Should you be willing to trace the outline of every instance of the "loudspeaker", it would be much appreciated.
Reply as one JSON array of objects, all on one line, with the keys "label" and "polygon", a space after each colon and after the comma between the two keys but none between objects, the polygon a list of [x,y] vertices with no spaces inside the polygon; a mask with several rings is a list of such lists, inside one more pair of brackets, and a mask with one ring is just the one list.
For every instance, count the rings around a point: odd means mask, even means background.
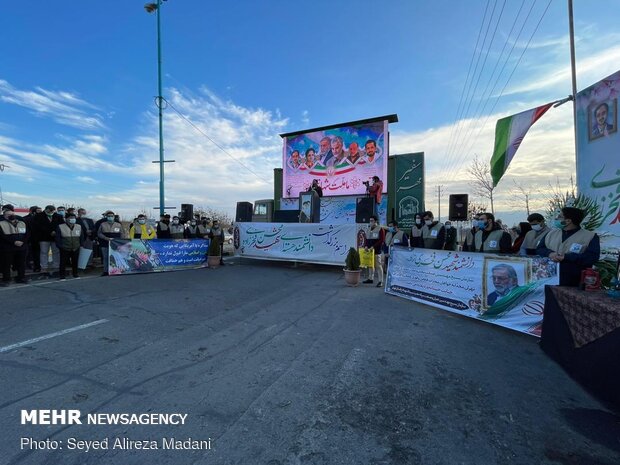
[{"label": "loudspeaker", "polygon": [[253,204],[249,202],[237,202],[235,222],[251,222],[253,213]]},{"label": "loudspeaker", "polygon": [[466,221],[468,216],[468,194],[453,194],[449,196],[449,221]]},{"label": "loudspeaker", "polygon": [[374,197],[359,197],[356,201],[356,223],[368,223],[371,215],[376,215],[376,203]]},{"label": "loudspeaker", "polygon": [[273,216],[273,222],[278,223],[295,223],[299,222],[299,218],[300,210],[275,210]]},{"label": "loudspeaker", "polygon": [[181,222],[186,222],[190,221],[193,217],[193,204],[181,204],[181,209],[180,213],[179,218]]}]

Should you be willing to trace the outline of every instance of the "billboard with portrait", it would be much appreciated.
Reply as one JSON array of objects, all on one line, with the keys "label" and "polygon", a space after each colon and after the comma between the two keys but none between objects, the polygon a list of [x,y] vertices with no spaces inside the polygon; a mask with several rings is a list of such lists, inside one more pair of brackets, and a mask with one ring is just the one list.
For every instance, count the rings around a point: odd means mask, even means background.
[{"label": "billboard with portrait", "polygon": [[588,204],[586,221],[590,220],[601,238],[601,249],[604,254],[614,255],[620,248],[620,164],[618,156],[620,149],[620,134],[618,130],[618,97],[620,93],[620,70],[595,84],[579,92],[576,97],[577,121],[577,181],[579,193],[587,196]]},{"label": "billboard with portrait", "polygon": [[387,191],[388,134],[388,119],[377,121],[371,121],[288,135],[283,135],[283,198],[297,198],[299,193],[308,190],[313,179],[317,179],[323,190],[323,196],[350,195],[362,195],[366,193],[366,183],[375,175],[384,181],[383,192]]}]

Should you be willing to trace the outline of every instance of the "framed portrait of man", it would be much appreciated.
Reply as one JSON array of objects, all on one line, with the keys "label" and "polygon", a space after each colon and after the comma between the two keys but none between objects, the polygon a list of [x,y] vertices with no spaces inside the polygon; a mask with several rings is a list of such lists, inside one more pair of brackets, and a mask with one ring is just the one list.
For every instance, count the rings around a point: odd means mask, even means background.
[{"label": "framed portrait of man", "polygon": [[613,98],[605,101],[595,102],[588,107],[588,140],[591,141],[607,136],[618,131],[617,111],[617,98]]},{"label": "framed portrait of man", "polygon": [[513,257],[485,257],[483,269],[483,289],[482,310],[484,311],[511,294],[516,289],[529,283],[532,275],[531,266],[531,260],[527,258]]}]

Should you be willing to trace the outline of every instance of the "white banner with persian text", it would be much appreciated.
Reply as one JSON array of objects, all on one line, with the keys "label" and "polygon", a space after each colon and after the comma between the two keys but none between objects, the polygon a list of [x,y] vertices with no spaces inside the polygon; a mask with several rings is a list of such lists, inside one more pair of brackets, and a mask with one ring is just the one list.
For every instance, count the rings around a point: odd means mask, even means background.
[{"label": "white banner with persian text", "polygon": [[515,257],[474,253],[396,248],[392,251],[386,282],[386,292],[398,296],[536,336],[540,336],[544,304],[544,285],[558,285],[558,265],[547,258],[539,257]]},{"label": "white banner with persian text", "polygon": [[302,261],[312,263],[343,265],[350,246],[356,248],[357,225],[333,225],[290,223],[253,223],[237,223],[234,233],[235,254],[241,257],[274,260]]}]

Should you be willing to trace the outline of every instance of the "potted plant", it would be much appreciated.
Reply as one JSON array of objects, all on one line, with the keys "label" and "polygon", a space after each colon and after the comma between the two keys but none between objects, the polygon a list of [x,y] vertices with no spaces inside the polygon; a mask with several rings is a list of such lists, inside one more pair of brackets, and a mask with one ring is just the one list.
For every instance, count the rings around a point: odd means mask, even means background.
[{"label": "potted plant", "polygon": [[345,262],[345,266],[344,270],[346,283],[351,286],[356,286],[359,284],[361,271],[360,268],[360,256],[358,250],[352,247],[351,247],[348,252]]},{"label": "potted plant", "polygon": [[207,263],[209,268],[215,268],[219,267],[221,259],[221,255],[220,238],[216,236],[210,240],[210,242],[207,253],[208,255]]}]

